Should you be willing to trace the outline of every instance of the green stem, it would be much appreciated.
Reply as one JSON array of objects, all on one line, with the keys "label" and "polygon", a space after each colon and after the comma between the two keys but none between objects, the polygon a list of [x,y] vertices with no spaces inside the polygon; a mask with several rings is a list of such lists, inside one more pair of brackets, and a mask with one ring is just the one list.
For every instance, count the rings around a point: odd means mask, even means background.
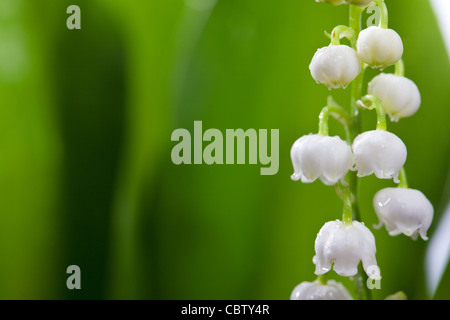
[{"label": "green stem", "polygon": [[404,168],[404,166],[400,171],[399,178],[400,182],[398,186],[398,187],[403,188],[408,188],[408,184],[407,179],[406,172]]},{"label": "green stem", "polygon": [[319,135],[326,136],[328,136],[329,131],[328,124],[329,116],[329,112],[328,107],[324,107],[319,115]]},{"label": "green stem", "polygon": [[355,284],[356,288],[356,293],[359,299],[362,300],[370,300],[372,299],[372,295],[371,290],[367,287],[367,283],[368,277],[366,273],[363,268],[362,264],[359,264],[358,269],[358,273],[355,275],[353,280]]},{"label": "green stem", "polygon": [[384,0],[374,0],[374,1],[379,8],[380,10],[380,23],[379,27],[386,29],[388,28],[388,12],[387,7]]},{"label": "green stem", "polygon": [[[361,116],[357,102],[362,95],[362,89],[365,70],[362,66],[361,72],[358,76],[352,83],[350,107],[350,141],[352,142],[361,132]],[[355,171],[350,171],[347,176],[348,186],[352,195],[353,195],[352,202],[353,220],[361,221],[358,199],[358,190],[359,180]],[[354,277],[355,286],[356,286],[359,299],[364,299],[371,300],[371,291],[367,288],[366,283],[368,277],[360,265],[358,270],[358,274]],[[350,27],[354,32],[356,36],[361,32],[361,14],[363,9],[361,7],[350,5],[350,10],[349,23]],[[356,49],[355,45],[351,46]]]},{"label": "green stem", "polygon": [[353,5],[350,5],[350,9],[349,24],[350,28],[354,31],[355,35],[358,35],[361,30],[361,14],[363,10],[361,7]]},{"label": "green stem", "polygon": [[334,101],[334,99],[330,96],[327,101],[327,106],[323,108],[319,116],[319,134],[324,136],[328,136],[329,132],[329,128],[328,123],[330,114],[338,121],[343,125],[348,137],[349,128],[350,122],[350,117],[348,113]]},{"label": "green stem", "polygon": [[345,110],[340,107],[329,106],[329,111],[333,118],[340,122],[343,126],[345,131],[346,136],[346,140],[348,144],[351,144],[350,133],[350,129],[349,129],[351,122],[350,116],[349,115]]},{"label": "green stem", "polygon": [[[364,64],[362,63],[361,73],[353,80],[351,90],[350,113],[350,144],[361,133],[361,116],[357,102],[362,95],[362,88],[365,69],[363,68]],[[354,219],[359,221],[361,220],[360,215],[359,206],[357,201],[358,197],[358,179],[356,171],[350,171],[347,176],[347,180],[351,191],[354,197],[353,208]],[[354,5],[350,5],[350,10],[349,25],[354,31],[358,35],[361,30],[361,18],[362,8]],[[356,50],[356,45],[352,47]]]},{"label": "green stem", "polygon": [[[359,105],[366,108],[370,110],[375,108],[377,115],[377,130],[381,130],[385,131],[387,130],[387,126],[386,115],[384,108],[380,99],[373,95],[365,95],[358,103]],[[369,106],[364,105],[367,103],[371,103],[370,104]]]},{"label": "green stem", "polygon": [[343,193],[340,187],[340,185],[341,184],[337,183],[335,185],[335,191],[338,197],[342,200],[343,200],[344,196],[343,198]]},{"label": "green stem", "polygon": [[331,45],[336,46],[340,45],[340,40],[339,36],[340,35],[336,36],[334,30],[333,33],[331,35]]},{"label": "green stem", "polygon": [[404,77],[405,73],[405,69],[403,59],[400,59],[395,65],[395,75],[399,76]]},{"label": "green stem", "polygon": [[347,186],[342,189],[343,201],[344,205],[343,206],[343,219],[342,217],[343,224],[351,224],[352,222],[352,218],[353,214],[352,209],[352,197],[351,192],[349,187]]},{"label": "green stem", "polygon": [[349,126],[351,122],[350,115],[334,100],[332,96],[329,96],[327,100],[327,106],[329,110],[329,111],[333,117],[347,127]]},{"label": "green stem", "polygon": [[[357,102],[362,95],[362,88],[364,73],[363,62],[361,72],[352,82],[351,93],[350,119],[351,117],[350,134],[351,142],[361,131],[361,117],[357,103]],[[361,18],[362,8],[354,5],[350,5],[350,14],[349,23],[350,27],[354,32],[357,36],[361,30]],[[351,46],[356,50],[356,45]]]},{"label": "green stem", "polygon": [[325,274],[319,275],[317,279],[320,284],[325,285],[327,284],[328,280],[328,275],[326,272]]}]

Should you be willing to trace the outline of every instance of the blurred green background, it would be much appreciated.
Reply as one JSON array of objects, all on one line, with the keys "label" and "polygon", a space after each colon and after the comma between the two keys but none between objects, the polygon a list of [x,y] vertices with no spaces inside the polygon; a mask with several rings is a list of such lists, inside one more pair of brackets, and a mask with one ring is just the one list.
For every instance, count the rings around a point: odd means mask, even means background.
[{"label": "blurred green background", "polygon": [[[317,130],[317,117],[330,92],[311,78],[308,65],[317,48],[329,45],[323,30],[330,32],[335,25],[348,23],[348,6],[335,7],[310,0],[137,0],[133,1],[115,0],[0,0],[0,299],[288,299],[293,288],[300,282],[315,280],[313,260],[315,235],[326,221],[340,218],[342,204],[332,188],[317,182],[306,185],[289,179],[293,171],[289,154],[292,143],[301,136]],[[435,218],[430,231],[431,238],[450,196],[444,187],[449,176],[450,140],[450,64],[429,1],[389,0],[390,24],[404,39],[406,76],[414,80],[422,92],[422,107],[415,116],[387,126],[403,140],[408,148],[407,169],[410,187],[422,190],[435,207]],[[171,161],[171,132],[178,127],[193,131],[193,121],[203,120],[203,129],[280,129],[280,169],[276,176],[260,176],[260,165],[174,165]],[[363,222],[373,230],[377,244],[377,259],[383,276],[382,289],[372,292],[378,300],[401,289],[412,299],[430,298],[425,289],[424,255],[428,243],[403,236],[389,237],[386,231],[371,228],[378,221],[372,208],[372,197],[378,189],[394,185],[391,181],[379,181],[372,176],[362,179],[360,195]],[[81,290],[66,289],[66,268],[73,263],[81,268]],[[66,8],[73,3],[81,7],[81,30],[68,30]],[[450,278],[448,270],[436,298],[450,298]],[[363,113],[364,130],[374,129],[375,117],[372,111]],[[348,107],[349,90],[331,92],[339,103]],[[342,134],[338,124],[331,122],[331,134]],[[353,282],[343,279],[349,290],[353,290]],[[366,82],[378,72],[368,71]],[[364,12],[363,22],[370,16]]]}]

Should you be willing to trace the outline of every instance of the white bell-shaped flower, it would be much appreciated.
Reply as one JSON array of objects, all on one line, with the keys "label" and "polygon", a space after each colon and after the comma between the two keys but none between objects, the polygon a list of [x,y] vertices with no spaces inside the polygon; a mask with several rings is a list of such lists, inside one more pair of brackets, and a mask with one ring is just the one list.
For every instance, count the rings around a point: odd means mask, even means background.
[{"label": "white bell-shaped flower", "polygon": [[346,4],[351,4],[363,7],[367,6],[374,0],[316,0],[316,2],[323,2],[331,4],[337,6],[337,5]]},{"label": "white bell-shaped flower", "polygon": [[330,88],[346,88],[352,80],[353,81],[361,71],[361,61],[354,49],[345,45],[332,45],[318,49],[313,58],[309,66],[312,76],[317,82],[325,85]]},{"label": "white bell-shaped flower", "polygon": [[340,283],[333,280],[328,280],[326,284],[323,284],[316,280],[317,281],[311,282],[305,281],[296,286],[293,291],[290,297],[290,300],[353,300],[352,296],[344,286]]},{"label": "white bell-shaped flower", "polygon": [[355,166],[353,170],[358,170],[357,177],[362,177],[374,173],[377,178],[384,179],[389,179],[393,178],[396,183],[399,183],[398,175],[406,161],[407,155],[407,150],[405,144],[395,134],[382,130],[375,130],[365,132],[357,136],[354,141],[352,146],[355,162]]},{"label": "white bell-shaped flower", "polygon": [[320,275],[330,271],[332,267],[336,273],[342,276],[353,276],[357,274],[359,262],[362,261],[363,268],[367,271],[369,267],[377,266],[375,255],[376,253],[375,239],[371,231],[362,223],[355,221],[347,224],[338,220],[327,222],[320,230],[315,241],[315,250],[316,254],[312,260],[316,266],[315,274]]},{"label": "white bell-shaped flower", "polygon": [[294,174],[290,177],[295,181],[300,180],[305,183],[310,183],[314,181],[318,178],[326,185],[334,185],[339,179],[343,179],[346,174],[352,167],[354,163],[351,148],[348,144],[337,136],[333,137],[325,136],[317,134],[310,134],[299,138],[293,145],[291,149],[291,157],[294,169]]},{"label": "white bell-shaped flower", "polygon": [[407,78],[391,74],[382,73],[372,79],[368,86],[368,93],[374,95],[380,99],[385,110],[390,117],[392,121],[397,121],[401,118],[407,117],[413,115],[419,109],[421,102],[421,96],[419,90],[414,82]]},{"label": "white bell-shaped flower", "polygon": [[372,26],[361,31],[358,37],[357,44],[357,51],[360,57],[369,65],[374,68],[379,68],[383,69],[394,64],[401,59],[403,52],[403,44],[400,36],[393,29],[386,29],[376,26]]},{"label": "white bell-shaped flower", "polygon": [[421,191],[407,188],[386,188],[377,192],[373,200],[373,205],[380,222],[378,228],[384,224],[390,235],[394,236],[402,233],[416,240],[419,234],[423,240],[428,240],[426,234],[433,218],[434,212],[433,206]]}]

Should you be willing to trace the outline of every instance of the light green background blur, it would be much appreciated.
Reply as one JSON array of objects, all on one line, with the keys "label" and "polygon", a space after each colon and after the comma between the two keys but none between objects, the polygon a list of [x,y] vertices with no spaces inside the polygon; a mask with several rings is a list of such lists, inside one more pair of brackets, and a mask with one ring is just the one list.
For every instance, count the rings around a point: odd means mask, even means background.
[{"label": "light green background blur", "polygon": [[[315,279],[313,261],[315,236],[325,222],[340,218],[342,204],[332,188],[317,182],[307,185],[291,181],[290,147],[298,137],[317,130],[317,116],[330,92],[312,79],[307,66],[317,48],[329,45],[323,30],[330,32],[335,25],[348,23],[348,6],[335,7],[310,0],[221,0],[215,1],[199,0],[0,0],[0,299],[287,299],[296,284]],[[410,186],[422,190],[434,204],[436,216],[430,231],[431,236],[450,197],[448,186],[450,147],[450,64],[428,0],[386,0],[390,11],[390,25],[404,38],[406,76],[415,81],[422,94],[422,107],[415,116],[387,126],[404,141],[408,148],[407,170]],[[174,165],[171,161],[171,132],[178,127],[193,131],[193,121],[202,120],[204,129],[280,129],[280,170],[275,176],[260,176],[260,165]],[[423,262],[426,243],[421,240],[415,242],[405,236],[389,237],[384,229],[375,230],[371,227],[377,221],[371,205],[374,192],[393,183],[369,177],[362,179],[360,193],[363,222],[374,232],[378,249],[377,257],[382,273],[382,289],[373,292],[378,300],[401,289],[411,298],[427,298]],[[73,263],[81,268],[81,290],[66,289],[66,268]],[[66,29],[67,7],[72,4],[80,5],[82,30]],[[450,298],[450,270],[435,297]],[[363,112],[364,130],[374,129],[374,112]],[[340,104],[348,107],[349,91],[331,91]],[[331,122],[331,134],[342,134],[338,124]],[[350,291],[354,289],[351,281],[344,280]],[[377,73],[369,70],[366,81]]]}]

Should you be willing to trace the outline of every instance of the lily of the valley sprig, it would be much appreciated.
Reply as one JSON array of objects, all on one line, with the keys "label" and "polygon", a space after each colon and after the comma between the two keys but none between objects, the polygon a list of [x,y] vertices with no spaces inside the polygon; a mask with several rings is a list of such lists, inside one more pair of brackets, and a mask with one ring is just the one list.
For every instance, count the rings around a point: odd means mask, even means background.
[{"label": "lily of the valley sprig", "polygon": [[[388,9],[384,0],[315,0],[333,5],[348,5],[350,9],[349,24],[336,26],[331,33],[324,33],[330,38],[330,43],[316,51],[309,66],[312,77],[317,83],[332,89],[346,89],[350,84],[351,96],[349,109],[342,107],[330,96],[320,112],[318,132],[304,135],[292,144],[291,155],[294,171],[291,179],[305,183],[311,183],[319,179],[327,186],[334,185],[337,195],[343,200],[343,211],[337,214],[337,220],[326,222],[317,235],[315,242],[315,255],[312,260],[315,266],[316,281],[311,282],[305,281],[296,286],[291,295],[291,300],[332,300],[371,299],[371,294],[366,281],[374,278],[372,271],[377,270],[377,280],[382,279],[376,257],[377,251],[375,237],[362,220],[358,202],[358,184],[360,179],[372,174],[381,179],[389,179],[398,186],[382,189],[375,194],[373,200],[374,213],[379,221],[378,229],[384,225],[390,236],[403,234],[415,240],[420,236],[423,240],[428,240],[427,233],[433,218],[433,206],[422,192],[408,187],[404,165],[407,160],[407,148],[400,137],[388,130],[387,117],[394,122],[413,115],[420,109],[421,97],[419,90],[413,81],[405,77],[405,68],[402,58],[404,47],[400,35],[388,27]],[[380,8],[380,24],[360,30],[362,10],[374,3]],[[332,270],[340,276],[355,278],[355,292],[353,296],[343,284],[326,278]],[[367,66],[382,71],[386,68],[395,65],[395,73],[381,73],[369,81],[367,88],[363,86],[364,73]],[[377,122],[373,124],[373,130],[361,132],[361,112],[375,111]],[[330,116],[344,127],[345,137],[329,136],[329,122]],[[405,293],[389,295],[388,299],[405,299]]]}]

